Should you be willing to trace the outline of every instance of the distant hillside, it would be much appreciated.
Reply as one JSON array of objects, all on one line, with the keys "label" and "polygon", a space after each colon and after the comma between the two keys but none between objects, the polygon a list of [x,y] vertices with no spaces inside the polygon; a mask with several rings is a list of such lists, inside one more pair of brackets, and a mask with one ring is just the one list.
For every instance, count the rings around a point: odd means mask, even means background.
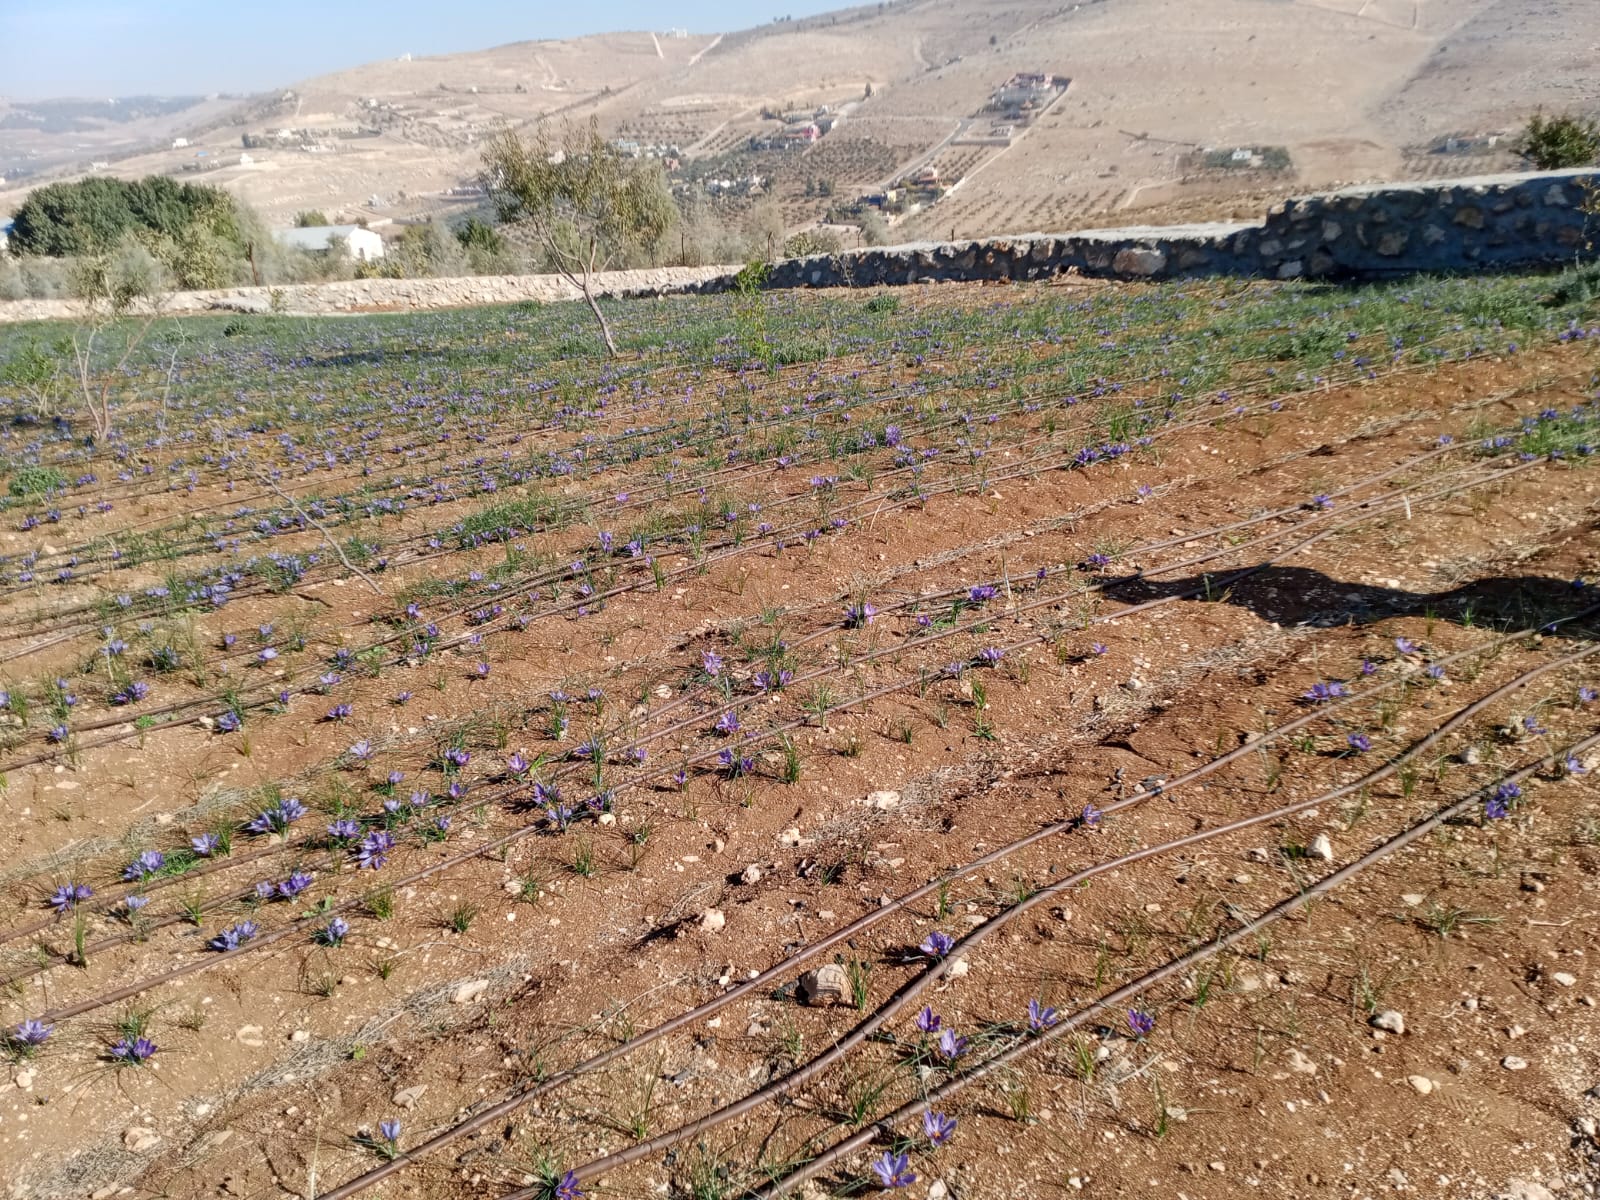
[{"label": "distant hillside", "polygon": [[[517,127],[550,116],[596,120],[631,149],[667,159],[685,199],[730,222],[760,210],[792,230],[826,218],[854,223],[877,211],[906,236],[991,233],[1140,220],[1140,212],[1226,214],[1233,202],[1254,206],[1293,191],[1358,180],[1456,174],[1511,165],[1505,138],[1535,107],[1600,108],[1600,40],[1583,34],[1594,0],[919,0],[901,0],[716,36],[639,32],[507,45],[479,52],[368,63],[249,100],[155,100],[123,120],[74,103],[0,107],[0,162],[24,162],[40,177],[86,170],[93,158],[120,176],[169,171],[223,185],[279,223],[310,207],[347,220],[406,222],[467,211],[482,138],[505,122]],[[21,200],[15,190],[0,193],[0,212]]]}]

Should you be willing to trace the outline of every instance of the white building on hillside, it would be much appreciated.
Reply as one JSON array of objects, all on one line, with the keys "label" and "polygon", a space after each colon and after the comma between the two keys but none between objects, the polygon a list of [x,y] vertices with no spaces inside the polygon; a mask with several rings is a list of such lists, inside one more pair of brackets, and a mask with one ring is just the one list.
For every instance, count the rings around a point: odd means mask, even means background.
[{"label": "white building on hillside", "polygon": [[331,225],[300,227],[276,230],[273,235],[278,243],[310,253],[323,253],[331,250],[336,239],[342,239],[350,255],[357,260],[369,261],[382,258],[385,252],[382,238],[370,230],[357,225]]}]

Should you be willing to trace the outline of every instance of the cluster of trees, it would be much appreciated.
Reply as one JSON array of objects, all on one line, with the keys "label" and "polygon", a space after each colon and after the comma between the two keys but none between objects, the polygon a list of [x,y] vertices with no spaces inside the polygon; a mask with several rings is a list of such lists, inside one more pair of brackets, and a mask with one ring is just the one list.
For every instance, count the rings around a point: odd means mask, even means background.
[{"label": "cluster of trees", "polygon": [[133,182],[93,175],[79,181],[53,183],[32,191],[16,213],[9,248],[18,255],[62,259],[113,256],[132,261],[144,258],[146,269],[162,268],[178,288],[221,287],[248,277],[252,248],[269,240],[260,220],[220,189],[154,175]]}]

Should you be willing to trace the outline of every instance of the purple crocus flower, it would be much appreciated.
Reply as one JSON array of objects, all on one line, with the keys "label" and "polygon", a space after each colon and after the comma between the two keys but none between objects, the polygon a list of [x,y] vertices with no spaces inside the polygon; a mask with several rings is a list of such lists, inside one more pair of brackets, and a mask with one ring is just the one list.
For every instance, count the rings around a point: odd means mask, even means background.
[{"label": "purple crocus flower", "polygon": [[160,850],[146,850],[124,869],[123,880],[131,882],[142,880],[165,868],[165,856]]},{"label": "purple crocus flower", "polygon": [[392,1146],[397,1143],[401,1135],[402,1128],[401,1123],[398,1119],[385,1119],[379,1123],[379,1131],[382,1138]]},{"label": "purple crocus flower", "polygon": [[254,921],[245,920],[227,928],[211,939],[208,944],[211,948],[220,952],[229,952],[237,949],[257,936],[259,929]]},{"label": "purple crocus flower", "polygon": [[702,669],[709,678],[718,678],[725,661],[713,650],[702,651]]},{"label": "purple crocus flower", "polygon": [[942,1113],[930,1110],[923,1113],[923,1132],[933,1147],[938,1148],[944,1146],[952,1137],[957,1125],[957,1120]]},{"label": "purple crocus flower", "polygon": [[568,1170],[556,1182],[552,1194],[553,1200],[579,1200],[584,1194],[579,1187],[574,1171]]},{"label": "purple crocus flower", "polygon": [[1366,734],[1353,733],[1347,736],[1348,747],[1355,753],[1363,753],[1371,749],[1371,740]]},{"label": "purple crocus flower", "polygon": [[1038,999],[1030,999],[1028,1006],[1028,1020],[1030,1030],[1036,1033],[1042,1032],[1056,1025],[1060,1019],[1056,1008],[1043,1006]]},{"label": "purple crocus flower", "polygon": [[998,647],[986,647],[979,652],[978,658],[992,668],[997,665],[1004,655],[1004,650]]},{"label": "purple crocus flower", "polygon": [[94,896],[93,890],[87,885],[75,883],[67,883],[56,888],[47,903],[61,915],[75,909],[76,905]]},{"label": "purple crocus flower", "polygon": [[1133,1009],[1128,1012],[1127,1019],[1129,1027],[1136,1038],[1142,1039],[1152,1033],[1155,1026],[1155,1017],[1141,1010]]},{"label": "purple crocus flower", "polygon": [[295,871],[288,877],[277,884],[276,893],[281,899],[291,899],[310,886],[313,881],[313,876],[307,872]]},{"label": "purple crocus flower", "polygon": [[342,945],[344,940],[350,932],[350,924],[342,918],[337,916],[330,919],[327,924],[313,935],[314,939],[324,946],[335,947]]},{"label": "purple crocus flower", "polygon": [[947,1028],[941,1034],[937,1044],[937,1052],[942,1060],[952,1062],[958,1058],[965,1052],[968,1043],[966,1038],[956,1035],[953,1030]]},{"label": "purple crocus flower", "polygon": [[1417,653],[1417,647],[1410,639],[1403,637],[1396,637],[1394,643],[1397,651],[1402,655],[1411,655]]},{"label": "purple crocus flower", "polygon": [[191,848],[196,855],[203,858],[209,858],[221,848],[221,839],[217,834],[207,832],[190,839]]},{"label": "purple crocus flower", "polygon": [[918,1014],[915,1022],[917,1029],[926,1034],[936,1033],[941,1029],[942,1018],[928,1006],[924,1006]]},{"label": "purple crocus flower", "polygon": [[1097,828],[1101,823],[1103,816],[1103,811],[1091,803],[1085,805],[1080,820],[1081,824],[1088,828]]},{"label": "purple crocus flower", "polygon": [[392,834],[382,830],[375,830],[368,833],[361,845],[358,856],[358,868],[380,869],[386,863],[389,852],[393,849],[395,842]]},{"label": "purple crocus flower", "polygon": [[1600,693],[1597,689],[1585,686],[1579,686],[1577,693],[1577,697],[1580,703],[1588,704],[1594,701]]},{"label": "purple crocus flower", "polygon": [[349,754],[354,758],[360,761],[365,761],[371,758],[374,752],[373,748],[367,739],[360,739],[349,748]]},{"label": "purple crocus flower", "polygon": [[23,1021],[18,1025],[9,1040],[13,1046],[21,1049],[24,1054],[30,1054],[48,1040],[54,1029],[54,1025],[47,1025],[36,1019],[29,1018]]},{"label": "purple crocus flower", "polygon": [[997,594],[997,589],[991,585],[977,585],[969,588],[968,598],[970,603],[980,604],[994,599]]},{"label": "purple crocus flower", "polygon": [[359,836],[361,828],[356,820],[346,817],[335,820],[327,826],[327,832],[330,838],[336,841],[349,841]]},{"label": "purple crocus flower", "polygon": [[942,931],[934,930],[924,940],[919,947],[922,953],[933,959],[941,959],[947,955],[954,946],[954,939]]},{"label": "purple crocus flower", "polygon": [[1349,688],[1343,683],[1336,681],[1332,682],[1318,682],[1304,694],[1303,699],[1315,703],[1322,703],[1349,695]]},{"label": "purple crocus flower", "polygon": [[878,611],[876,607],[869,602],[864,601],[858,605],[847,606],[845,610],[845,624],[847,628],[859,628],[872,624]]},{"label": "purple crocus flower", "polygon": [[740,724],[737,714],[730,710],[723,713],[716,723],[714,727],[717,732],[724,735],[730,735],[739,730]]},{"label": "purple crocus flower", "polygon": [[158,1051],[158,1046],[145,1037],[123,1038],[109,1048],[109,1057],[120,1065],[138,1066],[146,1062]]},{"label": "purple crocus flower", "polygon": [[884,1189],[897,1189],[911,1186],[917,1180],[917,1176],[911,1171],[908,1155],[902,1152],[897,1154],[885,1151],[880,1158],[871,1163],[872,1169],[878,1176]]}]

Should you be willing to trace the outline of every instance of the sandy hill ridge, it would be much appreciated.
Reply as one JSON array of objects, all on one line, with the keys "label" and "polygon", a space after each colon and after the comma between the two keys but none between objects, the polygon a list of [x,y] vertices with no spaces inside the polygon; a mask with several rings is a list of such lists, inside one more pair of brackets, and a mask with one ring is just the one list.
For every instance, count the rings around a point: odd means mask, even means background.
[{"label": "sandy hill ridge", "polygon": [[[598,120],[610,134],[676,159],[691,179],[760,176],[789,227],[804,227],[846,201],[922,172],[941,184],[896,223],[905,236],[966,235],[1125,221],[1128,214],[1222,215],[1290,192],[1357,180],[1462,174],[1510,165],[1504,135],[1536,107],[1591,109],[1600,103],[1600,38],[1587,31],[1590,0],[1181,0],[924,0],[864,7],[722,35],[643,32],[515,43],[471,53],[375,62],[309,80],[231,109],[209,101],[183,133],[181,113],[152,132],[187,137],[190,144],[115,157],[106,169],[129,176],[165,170],[225,186],[278,222],[311,207],[348,219],[407,221],[465,210],[483,136],[504,122],[519,126],[553,115]],[[982,112],[995,89],[1018,71],[1070,76],[1072,88],[1025,127]],[[827,108],[837,122],[819,141],[752,155],[749,140],[782,128],[762,112]],[[134,129],[117,129],[117,141],[79,136],[95,155],[126,151]],[[22,139],[42,135],[0,128],[0,159]],[[26,189],[0,192],[0,209],[16,206]],[[1218,162],[1242,147],[1256,159]]]}]

